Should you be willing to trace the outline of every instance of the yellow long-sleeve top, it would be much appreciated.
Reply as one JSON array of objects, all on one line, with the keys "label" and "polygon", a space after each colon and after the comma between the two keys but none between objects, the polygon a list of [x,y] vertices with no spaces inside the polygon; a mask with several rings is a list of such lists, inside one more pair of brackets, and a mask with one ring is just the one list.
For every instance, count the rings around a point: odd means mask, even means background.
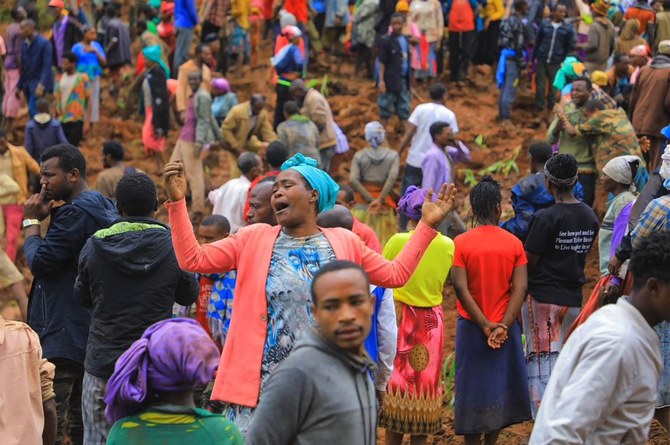
[{"label": "yellow long-sleeve top", "polygon": [[493,21],[497,21],[502,20],[505,15],[505,8],[503,4],[502,0],[488,0],[484,12],[484,18]]}]

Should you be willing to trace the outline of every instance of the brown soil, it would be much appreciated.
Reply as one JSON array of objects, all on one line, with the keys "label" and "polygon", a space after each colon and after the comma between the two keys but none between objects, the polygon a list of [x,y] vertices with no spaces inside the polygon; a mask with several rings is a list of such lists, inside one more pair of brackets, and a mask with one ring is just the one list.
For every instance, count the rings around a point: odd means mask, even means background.
[{"label": "brown soil", "polygon": [[[510,191],[514,184],[528,173],[528,161],[525,152],[531,139],[544,138],[547,122],[536,123],[536,115],[533,110],[533,99],[523,78],[519,98],[513,114],[516,127],[509,131],[502,130],[496,120],[498,93],[491,77],[477,75],[475,85],[461,89],[450,87],[448,105],[456,114],[461,131],[459,136],[472,150],[472,162],[457,169],[460,210],[462,216],[467,219],[469,207],[467,198],[469,189],[464,183],[467,169],[476,172],[500,160],[509,160],[519,145],[523,147],[516,161],[520,172],[496,173],[492,175],[503,184],[504,214],[511,215]],[[329,100],[337,121],[348,137],[352,151],[333,160],[336,179],[346,181],[353,150],[364,149],[363,128],[366,123],[379,118],[376,104],[377,94],[373,83],[355,78],[351,64],[344,63],[339,74],[328,73]],[[121,111],[107,93],[104,79],[103,92],[102,119],[81,146],[88,162],[89,184],[93,186],[97,173],[102,169],[101,150],[102,143],[109,138],[120,140],[126,145],[128,163],[150,174],[157,183],[161,197],[165,198],[161,179],[154,171],[153,164],[144,158],[140,137],[142,118],[135,113],[131,119],[121,120]],[[229,78],[241,101],[246,100],[251,93],[264,93],[268,99],[270,109],[274,106],[274,90],[267,82],[267,68],[263,67],[239,77]],[[454,352],[455,324],[455,296],[450,285],[445,288],[444,312],[445,320],[445,356]],[[218,187],[229,178],[229,167],[225,156],[213,153],[207,163],[210,188]],[[505,429],[497,442],[502,445],[526,444],[532,429],[532,423],[528,422]],[[432,444],[462,443],[462,439],[453,435],[453,411],[445,401],[443,428],[432,440]],[[590,254],[586,270],[587,281],[583,294],[588,296],[598,277],[597,252],[595,248]],[[392,120],[387,133],[390,146],[397,149],[402,133],[399,122]],[[657,423],[653,425],[649,443],[655,445],[670,444],[667,436]],[[16,307],[10,304],[6,291],[0,294],[0,308],[5,316],[18,319]],[[428,99],[427,86],[417,86],[412,103],[413,107]],[[30,274],[20,253],[18,263],[25,275],[28,290]],[[25,120],[17,126],[14,142],[22,141]],[[176,127],[170,134],[170,142],[175,142],[177,135]],[[161,209],[158,217],[165,220],[167,214]],[[483,147],[474,143],[480,134]],[[383,444],[383,430],[378,443]]]}]

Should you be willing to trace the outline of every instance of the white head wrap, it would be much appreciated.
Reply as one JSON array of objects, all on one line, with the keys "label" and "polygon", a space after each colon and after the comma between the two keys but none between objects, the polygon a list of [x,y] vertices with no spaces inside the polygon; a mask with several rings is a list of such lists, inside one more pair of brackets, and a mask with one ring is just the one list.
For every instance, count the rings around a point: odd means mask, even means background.
[{"label": "white head wrap", "polygon": [[636,163],[639,165],[641,161],[637,156],[619,156],[610,160],[603,168],[603,173],[618,183],[626,185],[630,185],[633,183],[635,178],[633,173],[633,169],[631,164]]},{"label": "white head wrap", "polygon": [[670,143],[665,148],[664,152],[661,157],[662,163],[660,169],[660,176],[664,179],[670,179]]},{"label": "white head wrap", "polygon": [[380,146],[382,142],[384,142],[386,135],[385,128],[379,121],[373,121],[365,125],[365,137],[366,141],[370,144],[372,148],[376,148]]}]

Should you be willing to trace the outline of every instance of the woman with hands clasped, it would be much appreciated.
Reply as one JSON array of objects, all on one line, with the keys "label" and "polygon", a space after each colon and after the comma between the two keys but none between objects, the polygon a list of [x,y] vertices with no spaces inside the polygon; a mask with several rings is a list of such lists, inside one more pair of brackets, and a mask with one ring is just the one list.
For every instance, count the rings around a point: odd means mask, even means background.
[{"label": "woman with hands clasped", "polygon": [[450,276],[457,296],[456,366],[455,387],[455,433],[465,436],[465,444],[481,444],[483,434],[485,445],[495,444],[500,430],[508,426],[531,419],[526,366],[521,339],[521,329],[517,319],[526,293],[527,281],[527,261],[523,246],[519,239],[499,227],[502,197],[499,184],[487,175],[471,190],[470,199],[475,227],[455,239],[456,251]]}]

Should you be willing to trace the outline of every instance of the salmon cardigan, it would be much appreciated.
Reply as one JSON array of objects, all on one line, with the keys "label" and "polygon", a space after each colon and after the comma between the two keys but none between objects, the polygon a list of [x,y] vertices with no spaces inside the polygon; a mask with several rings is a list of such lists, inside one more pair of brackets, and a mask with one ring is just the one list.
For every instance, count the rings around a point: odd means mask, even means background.
[{"label": "salmon cardigan", "polygon": [[[267,332],[268,316],[267,312],[266,285],[273,248],[282,227],[257,224],[245,227],[226,239],[202,246],[196,240],[185,203],[185,199],[164,204],[168,211],[174,247],[178,263],[183,270],[202,273],[219,273],[237,269],[234,309],[234,313],[218,369],[211,399],[256,408],[260,391],[260,372]],[[362,265],[369,275],[372,284],[388,288],[401,287],[409,280],[437,232],[428,226],[420,222],[410,240],[394,261],[389,261],[366,246],[357,235],[343,228],[320,229],[330,244],[337,259],[349,260]]]}]

